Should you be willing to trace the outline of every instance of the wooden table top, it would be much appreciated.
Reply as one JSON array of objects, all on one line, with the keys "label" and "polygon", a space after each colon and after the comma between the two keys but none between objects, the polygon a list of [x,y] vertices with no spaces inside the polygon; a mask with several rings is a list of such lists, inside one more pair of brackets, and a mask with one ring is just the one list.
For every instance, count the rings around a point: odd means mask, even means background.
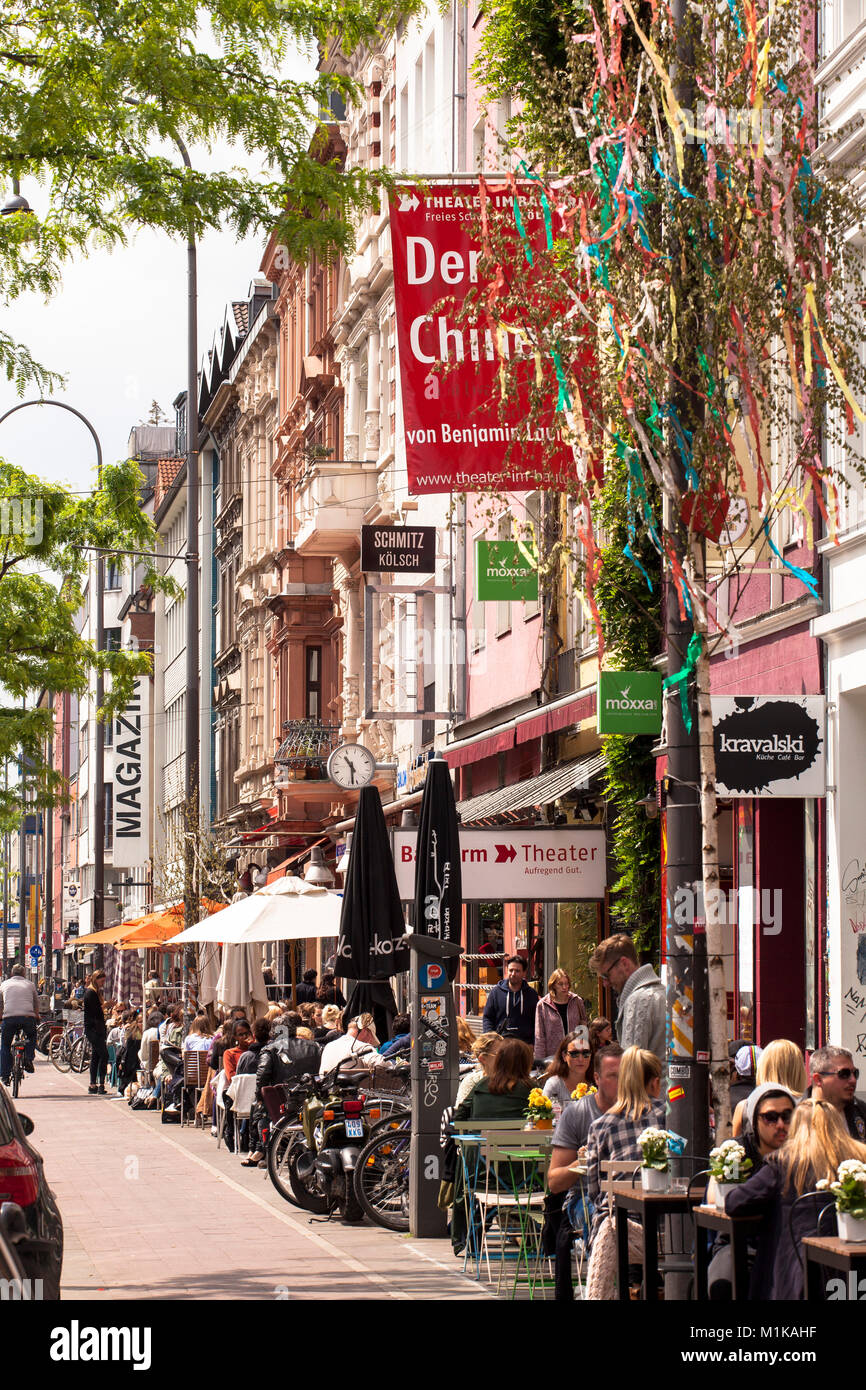
[{"label": "wooden table top", "polygon": [[845,1256],[860,1256],[866,1259],[866,1242],[856,1242],[844,1241],[837,1236],[831,1237],[819,1237],[803,1237],[802,1244],[814,1249]]}]

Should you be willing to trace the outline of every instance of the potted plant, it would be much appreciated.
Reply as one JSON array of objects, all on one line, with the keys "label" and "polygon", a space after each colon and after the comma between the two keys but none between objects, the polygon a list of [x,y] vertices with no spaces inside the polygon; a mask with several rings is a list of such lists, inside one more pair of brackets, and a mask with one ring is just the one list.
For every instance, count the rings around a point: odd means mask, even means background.
[{"label": "potted plant", "polygon": [[668,1131],[649,1126],[637,1138],[642,1153],[641,1176],[641,1184],[644,1191],[667,1191],[669,1183]]},{"label": "potted plant", "polygon": [[588,1095],[592,1095],[597,1093],[597,1089],[594,1085],[590,1085],[585,1081],[579,1083],[577,1087],[571,1092],[571,1100],[579,1100]]},{"label": "potted plant", "polygon": [[727,1192],[747,1179],[752,1169],[752,1162],[746,1155],[745,1149],[735,1140],[729,1139],[710,1151],[710,1172],[716,1186],[715,1205],[721,1211],[725,1211],[725,1197]]},{"label": "potted plant", "polygon": [[551,1129],[553,1125],[553,1101],[539,1088],[533,1088],[530,1092],[526,1111],[524,1112],[530,1127],[537,1129]]},{"label": "potted plant", "polygon": [[861,1243],[866,1241],[866,1163],[856,1159],[848,1159],[839,1164],[836,1181],[831,1183],[828,1179],[821,1179],[816,1184],[817,1189],[830,1191],[835,1199],[839,1239],[844,1241]]}]

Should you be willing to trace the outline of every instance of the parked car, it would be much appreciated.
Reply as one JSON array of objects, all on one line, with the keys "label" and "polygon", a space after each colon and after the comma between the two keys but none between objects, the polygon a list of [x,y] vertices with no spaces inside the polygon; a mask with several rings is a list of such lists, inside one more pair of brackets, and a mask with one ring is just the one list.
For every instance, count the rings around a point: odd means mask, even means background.
[{"label": "parked car", "polygon": [[[26,1278],[34,1282],[42,1280],[41,1298],[45,1300],[59,1300],[63,1250],[63,1225],[55,1197],[46,1181],[42,1157],[28,1140],[35,1127],[30,1117],[18,1113],[8,1090],[0,1083],[0,1228],[8,1251],[4,1263],[9,1263],[8,1246],[12,1247]],[[15,1273],[1,1277],[18,1278],[21,1274]],[[33,1291],[31,1297],[39,1296]]]}]

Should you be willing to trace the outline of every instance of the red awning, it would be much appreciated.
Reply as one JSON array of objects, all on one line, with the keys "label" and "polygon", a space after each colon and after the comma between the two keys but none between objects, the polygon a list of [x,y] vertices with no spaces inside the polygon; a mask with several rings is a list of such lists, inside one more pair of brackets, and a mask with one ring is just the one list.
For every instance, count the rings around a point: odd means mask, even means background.
[{"label": "red awning", "polygon": [[512,728],[492,737],[483,738],[456,748],[442,750],[449,767],[454,768],[466,765],[508,750],[514,746],[514,729]]},{"label": "red awning", "polygon": [[596,700],[594,691],[566,704],[551,709],[541,710],[537,716],[519,723],[516,729],[516,742],[520,744],[557,731],[579,721],[589,717],[594,713]]}]

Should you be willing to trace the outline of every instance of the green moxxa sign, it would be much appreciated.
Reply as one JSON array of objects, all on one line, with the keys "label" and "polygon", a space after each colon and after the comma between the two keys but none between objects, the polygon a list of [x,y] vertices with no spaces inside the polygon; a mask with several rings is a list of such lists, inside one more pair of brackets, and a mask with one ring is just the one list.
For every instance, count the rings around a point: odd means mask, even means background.
[{"label": "green moxxa sign", "polygon": [[651,672],[618,671],[601,673],[598,679],[597,702],[597,726],[600,734],[658,734],[662,729],[662,678],[660,673]]},{"label": "green moxxa sign", "polygon": [[538,581],[537,562],[530,549],[519,541],[509,540],[480,541],[476,542],[476,596],[478,601],[491,601],[538,600]]}]

